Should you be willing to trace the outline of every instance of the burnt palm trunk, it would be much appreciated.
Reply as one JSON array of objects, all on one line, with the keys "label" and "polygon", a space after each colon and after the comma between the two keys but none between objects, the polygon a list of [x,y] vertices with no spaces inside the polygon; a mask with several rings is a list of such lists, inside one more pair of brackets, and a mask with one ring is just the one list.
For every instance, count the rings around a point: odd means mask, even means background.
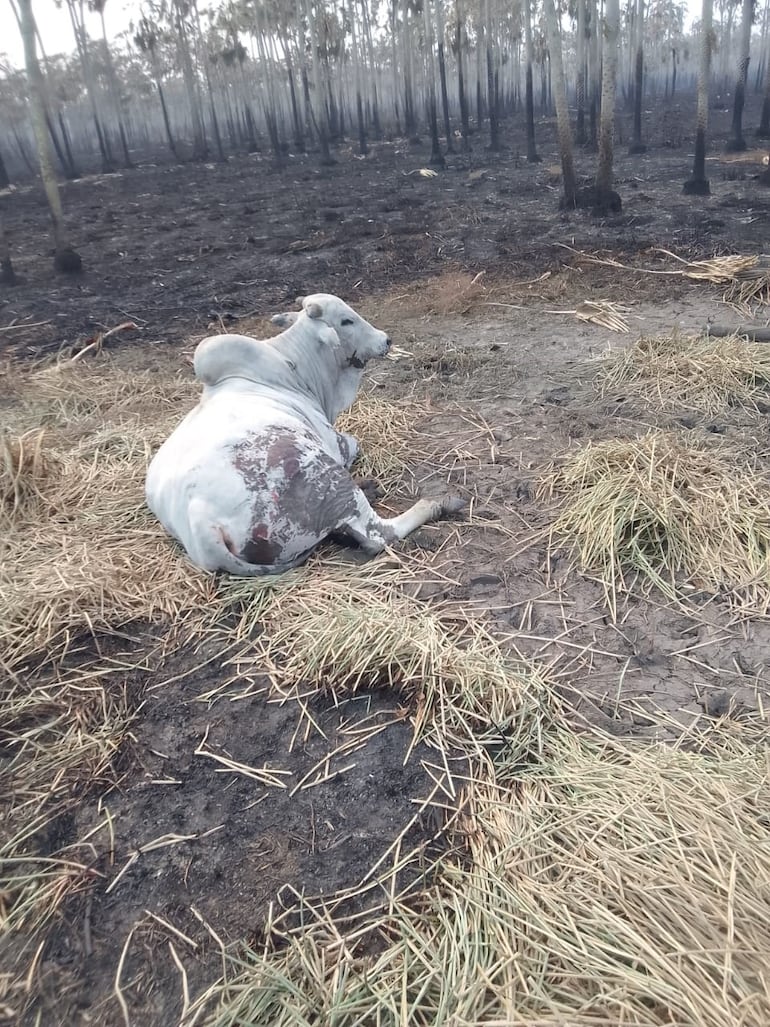
[{"label": "burnt palm trunk", "polygon": [[753,16],[753,0],[743,0],[740,39],[740,46],[738,70],[734,96],[731,135],[727,145],[727,150],[731,152],[742,151],[746,149],[746,142],[743,133],[742,125],[745,102],[745,91],[747,86],[750,57],[750,49],[751,31]]},{"label": "burnt palm trunk", "polygon": [[55,248],[54,255],[54,265],[59,271],[74,272],[81,270],[82,264],[80,256],[72,249],[66,229],[58,186],[54,173],[52,152],[45,118],[43,77],[37,58],[35,35],[35,22],[30,0],[19,0],[20,22],[24,48],[25,64],[29,86],[32,124],[38,152],[40,171],[52,221]]},{"label": "burnt palm trunk", "polygon": [[713,6],[713,0],[703,0],[701,26],[700,60],[698,80],[698,97],[696,123],[695,151],[692,177],[684,183],[683,192],[687,195],[710,195],[710,186],[705,174],[706,133],[708,125],[708,91],[711,62],[711,41]]}]

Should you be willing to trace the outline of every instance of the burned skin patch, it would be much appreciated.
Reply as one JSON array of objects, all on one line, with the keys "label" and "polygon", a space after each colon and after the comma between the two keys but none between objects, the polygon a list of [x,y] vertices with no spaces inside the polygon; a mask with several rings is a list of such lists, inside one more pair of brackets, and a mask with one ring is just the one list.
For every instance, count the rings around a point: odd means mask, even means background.
[{"label": "burned skin patch", "polygon": [[244,440],[232,448],[232,464],[241,476],[252,499],[252,517],[248,537],[241,543],[238,555],[249,564],[269,566],[292,562],[310,551],[357,512],[356,489],[348,472],[330,456],[321,450],[312,435],[276,428]]}]

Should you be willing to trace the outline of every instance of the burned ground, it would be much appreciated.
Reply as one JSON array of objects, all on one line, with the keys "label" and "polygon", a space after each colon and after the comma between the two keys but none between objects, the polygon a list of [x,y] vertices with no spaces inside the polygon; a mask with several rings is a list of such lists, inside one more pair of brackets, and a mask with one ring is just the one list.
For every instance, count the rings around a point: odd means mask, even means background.
[{"label": "burned ground", "polygon": [[[692,100],[647,111],[645,131],[650,148],[644,155],[628,156],[623,140],[628,138],[627,116],[619,117],[616,150],[617,187],[624,200],[623,214],[607,218],[559,211],[559,166],[553,123],[543,119],[537,127],[543,164],[527,165],[519,120],[508,125],[505,151],[490,154],[475,136],[471,155],[451,154],[437,178],[423,179],[415,172],[427,162],[427,149],[400,140],[376,144],[362,161],[346,146],[333,167],[320,169],[314,155],[289,157],[281,170],[264,156],[234,157],[225,164],[150,165],[117,175],[89,177],[63,185],[63,202],[87,271],[73,280],[52,274],[47,214],[41,189],[25,186],[0,200],[21,285],[0,297],[3,321],[40,321],[28,339],[20,330],[2,341],[39,351],[81,343],[100,326],[113,327],[129,318],[141,326],[144,341],[177,342],[210,323],[232,325],[245,315],[285,309],[297,295],[322,290],[353,300],[399,282],[420,280],[447,270],[526,277],[570,263],[563,245],[632,255],[648,247],[663,247],[691,257],[762,248],[770,227],[770,192],[757,183],[762,151],[748,156],[723,154],[730,121],[728,110],[712,110],[711,198],[684,198],[681,185],[691,170]],[[590,176],[596,156],[578,153],[577,172]],[[745,111],[748,124],[759,115],[754,97]]]}]

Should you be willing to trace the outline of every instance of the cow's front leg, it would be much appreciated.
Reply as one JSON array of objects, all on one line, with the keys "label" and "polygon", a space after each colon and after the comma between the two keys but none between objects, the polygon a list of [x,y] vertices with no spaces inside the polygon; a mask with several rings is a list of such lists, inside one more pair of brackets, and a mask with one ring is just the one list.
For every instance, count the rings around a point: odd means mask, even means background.
[{"label": "cow's front leg", "polygon": [[356,540],[363,550],[371,555],[376,554],[395,541],[405,538],[415,530],[425,524],[459,512],[466,505],[466,501],[456,496],[448,496],[438,500],[421,499],[401,515],[391,518],[381,518],[370,506],[365,496],[360,490],[355,490],[357,516],[349,518],[339,527]]},{"label": "cow's front leg", "polygon": [[349,470],[358,455],[360,447],[355,437],[347,433],[341,432],[337,432],[337,440],[343,464]]}]

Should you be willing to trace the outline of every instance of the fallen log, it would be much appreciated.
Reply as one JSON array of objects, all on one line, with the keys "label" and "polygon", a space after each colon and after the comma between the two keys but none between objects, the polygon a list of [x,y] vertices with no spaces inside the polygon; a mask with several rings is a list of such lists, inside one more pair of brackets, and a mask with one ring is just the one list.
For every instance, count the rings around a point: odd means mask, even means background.
[{"label": "fallen log", "polygon": [[708,323],[704,326],[703,331],[705,335],[717,338],[721,338],[736,335],[745,336],[751,341],[761,343],[770,343],[770,327],[745,325],[739,326],[732,326]]}]

